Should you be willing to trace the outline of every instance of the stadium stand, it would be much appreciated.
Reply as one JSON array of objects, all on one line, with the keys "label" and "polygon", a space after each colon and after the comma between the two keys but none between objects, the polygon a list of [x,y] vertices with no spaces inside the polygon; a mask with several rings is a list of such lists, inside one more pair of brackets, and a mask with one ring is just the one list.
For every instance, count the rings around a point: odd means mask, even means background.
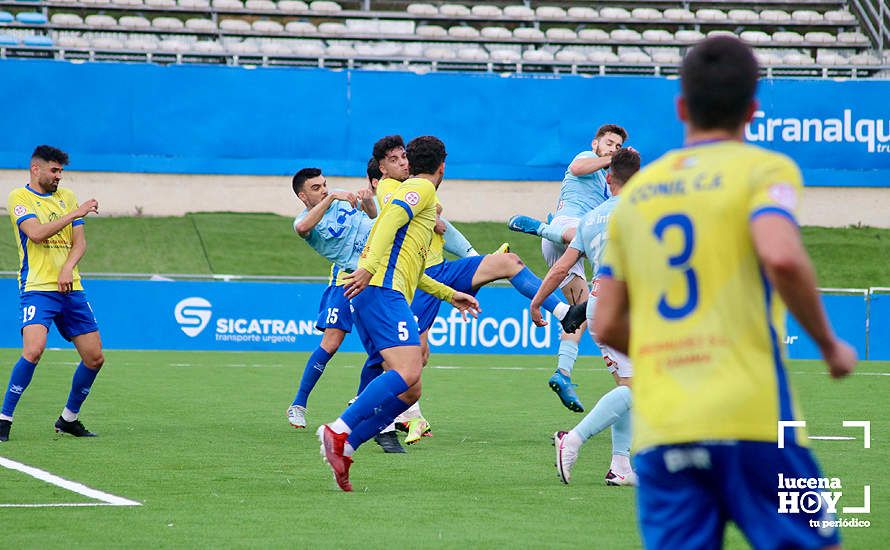
[{"label": "stadium stand", "polygon": [[627,0],[612,2],[583,2],[490,1],[485,4],[446,2],[250,0],[0,0],[0,31],[7,39],[0,47],[0,57],[48,57],[70,59],[142,61],[158,63],[208,63],[262,65],[285,65],[430,71],[481,71],[539,73],[635,74],[674,74],[686,48],[703,37],[728,32],[752,43],[768,75],[819,77],[865,77],[886,75],[889,68],[884,49],[890,42],[890,15],[880,0],[761,0],[757,1],[709,0]]}]

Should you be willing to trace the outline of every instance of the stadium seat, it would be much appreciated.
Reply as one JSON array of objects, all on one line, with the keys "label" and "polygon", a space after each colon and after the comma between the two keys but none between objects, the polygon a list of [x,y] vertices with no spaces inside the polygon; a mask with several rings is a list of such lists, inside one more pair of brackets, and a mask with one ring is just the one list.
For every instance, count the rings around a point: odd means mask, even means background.
[{"label": "stadium seat", "polygon": [[177,5],[176,0],[144,0],[146,6],[153,7],[174,7]]},{"label": "stadium seat", "polygon": [[325,34],[338,35],[344,35],[348,33],[348,29],[345,24],[337,22],[325,22],[319,24],[317,28],[319,33]]},{"label": "stadium seat", "polygon": [[590,20],[594,20],[599,17],[599,13],[595,9],[588,7],[572,7],[567,9],[567,16],[573,19]]},{"label": "stadium seat", "polygon": [[868,39],[866,35],[858,31],[853,32],[841,32],[837,34],[837,42],[847,44],[861,44],[868,43]]},{"label": "stadium seat", "polygon": [[448,31],[441,26],[433,25],[420,25],[416,27],[415,33],[420,37],[438,38],[448,36]]},{"label": "stadium seat", "polygon": [[225,52],[224,47],[218,41],[212,40],[201,40],[191,44],[191,50],[195,52],[211,54],[224,54]]},{"label": "stadium seat", "polygon": [[[0,11],[0,23],[9,23],[14,22],[15,18],[10,12],[4,11]],[[55,15],[71,15],[69,14],[54,14],[53,19],[55,19]],[[54,20],[53,20],[53,24],[59,24]]]},{"label": "stadium seat", "polygon": [[480,5],[476,5],[471,8],[472,15],[480,17],[488,17],[497,18],[503,15],[503,11],[500,7],[492,5],[486,5],[482,4]]},{"label": "stadium seat", "polygon": [[652,8],[636,8],[632,10],[631,15],[633,19],[644,20],[658,20],[662,18],[662,14],[659,10]]},{"label": "stadium seat", "polygon": [[151,28],[151,23],[146,17],[129,15],[120,17],[118,23],[120,26],[132,29],[138,29]]},{"label": "stadium seat", "polygon": [[453,26],[448,29],[448,35],[453,37],[466,38],[478,38],[480,35],[480,31],[474,27],[464,26]]},{"label": "stadium seat", "polygon": [[781,57],[777,53],[770,51],[758,50],[754,52],[760,66],[765,66],[769,67],[779,65],[783,62]]},{"label": "stadium seat", "polygon": [[121,50],[125,49],[123,41],[117,38],[109,37],[97,37],[90,40],[90,45],[92,49],[111,50]]},{"label": "stadium seat", "polygon": [[483,62],[490,60],[488,52],[481,48],[475,47],[458,48],[457,55],[458,59],[466,61]]},{"label": "stadium seat", "polygon": [[615,63],[619,62],[619,56],[613,52],[601,51],[593,51],[588,54],[587,57],[590,62],[599,64],[606,63]]},{"label": "stadium seat", "polygon": [[292,51],[295,55],[299,55],[307,57],[320,57],[324,55],[325,51],[324,47],[320,41],[314,41],[302,40],[292,45]]},{"label": "stadium seat", "polygon": [[466,16],[471,14],[471,10],[466,6],[458,4],[442,4],[439,8],[439,13],[442,15],[454,17],[461,17]]},{"label": "stadium seat", "polygon": [[163,52],[170,53],[183,53],[189,51],[190,48],[187,42],[180,39],[172,38],[161,40],[158,44],[158,49]]},{"label": "stadium seat", "polygon": [[849,63],[849,60],[844,56],[833,50],[825,50],[821,49],[817,51],[816,62],[821,65],[829,65],[833,66],[840,65],[845,65]]},{"label": "stadium seat", "polygon": [[480,32],[481,36],[487,38],[495,40],[502,39],[508,39],[513,37],[512,32],[508,29],[504,27],[483,27]]},{"label": "stadium seat", "polygon": [[674,40],[674,35],[670,31],[663,29],[649,29],[643,31],[641,37],[644,42],[670,42]]},{"label": "stadium seat", "polygon": [[791,16],[788,12],[781,10],[769,9],[767,10],[762,10],[760,13],[760,17],[761,21],[766,22],[785,22],[791,20]]},{"label": "stadium seat", "polygon": [[90,45],[88,40],[80,36],[74,35],[62,35],[57,38],[56,43],[58,47],[70,49],[88,49]]},{"label": "stadium seat", "polygon": [[560,7],[550,6],[539,6],[535,11],[536,16],[540,19],[557,19],[566,18],[567,14],[566,10]]},{"label": "stadium seat", "polygon": [[881,58],[872,52],[861,52],[850,57],[848,62],[858,65],[878,65],[882,64]]},{"label": "stadium seat", "polygon": [[575,40],[578,38],[577,34],[574,30],[567,28],[550,28],[545,32],[545,36],[550,40]]},{"label": "stadium seat", "polygon": [[273,11],[277,10],[277,5],[271,0],[246,0],[244,5],[246,9],[253,11]]},{"label": "stadium seat", "polygon": [[210,0],[178,0],[178,6],[185,8],[193,8],[202,10],[209,9],[210,5]]},{"label": "stadium seat", "polygon": [[337,3],[332,1],[322,0],[315,0],[309,4],[309,9],[315,12],[334,13],[342,10],[341,6]]},{"label": "stadium seat", "polygon": [[704,38],[704,34],[699,31],[693,30],[688,30],[684,29],[676,31],[675,36],[675,40],[682,42],[691,43],[698,42]]},{"label": "stadium seat", "polygon": [[212,4],[213,8],[220,10],[240,10],[244,8],[242,0],[212,0]]},{"label": "stadium seat", "polygon": [[531,27],[519,27],[513,30],[513,37],[518,39],[525,40],[539,40],[544,39],[545,35],[544,32],[539,29]]},{"label": "stadium seat", "polygon": [[0,47],[16,46],[18,45],[18,41],[14,36],[6,34],[0,34]]},{"label": "stadium seat", "polygon": [[514,63],[521,60],[521,55],[518,51],[511,49],[495,49],[490,52],[491,60],[502,63]]},{"label": "stadium seat", "polygon": [[535,14],[534,10],[528,7],[524,6],[507,6],[503,8],[504,16],[514,18],[533,18]]},{"label": "stadium seat", "polygon": [[30,47],[53,47],[54,43],[51,37],[42,35],[30,35],[23,38],[23,45]]},{"label": "stadium seat", "polygon": [[815,64],[815,60],[809,55],[804,53],[798,52],[791,52],[782,56],[782,63],[789,65],[810,65]]},{"label": "stadium seat", "polygon": [[309,22],[303,21],[290,21],[285,26],[285,31],[292,34],[301,35],[313,34],[317,32],[317,29],[315,25]]},{"label": "stadium seat", "polygon": [[184,28],[184,24],[181,20],[174,17],[157,17],[152,20],[152,27],[157,29],[170,30],[179,30]]},{"label": "stadium seat", "polygon": [[233,42],[226,45],[226,49],[231,53],[239,55],[256,55],[260,53],[260,49],[259,44],[252,40],[246,40],[241,42]]},{"label": "stadium seat", "polygon": [[326,47],[326,56],[331,57],[337,57],[350,58],[358,55],[355,49],[351,45],[345,44],[333,44]]},{"label": "stadium seat", "polygon": [[631,29],[616,29],[610,32],[610,37],[613,41],[622,42],[638,42],[642,40],[642,36],[638,31]]},{"label": "stadium seat", "polygon": [[348,34],[380,34],[380,24],[378,20],[355,19],[348,19],[344,22],[348,30]]},{"label": "stadium seat", "polygon": [[530,49],[522,52],[522,58],[524,61],[537,62],[542,62],[540,61],[548,62],[554,60],[554,54],[548,51],[539,49]]},{"label": "stadium seat", "polygon": [[700,21],[723,21],[727,19],[727,14],[721,10],[717,9],[700,9],[695,12],[695,18]]},{"label": "stadium seat", "polygon": [[118,25],[118,22],[113,17],[106,15],[95,14],[93,15],[89,15],[85,17],[84,22],[86,25],[94,27],[114,27]]},{"label": "stadium seat", "polygon": [[197,31],[216,31],[218,28],[217,23],[210,19],[196,18],[191,18],[185,21],[185,28]]},{"label": "stadium seat", "polygon": [[292,13],[297,12],[308,11],[309,8],[307,3],[301,0],[279,0],[277,4],[279,11],[286,13]]},{"label": "stadium seat", "polygon": [[670,65],[678,64],[682,61],[682,57],[678,48],[665,48],[663,49],[654,49],[650,54],[653,62],[660,64],[672,64]]},{"label": "stadium seat", "polygon": [[772,38],[774,42],[782,44],[795,44],[804,42],[804,37],[800,34],[796,32],[786,31],[780,31],[772,34]]},{"label": "stadium seat", "polygon": [[772,39],[771,35],[765,32],[761,31],[744,31],[740,33],[739,38],[749,44],[768,44]]},{"label": "stadium seat", "polygon": [[250,25],[254,31],[266,33],[280,33],[284,31],[284,26],[277,21],[267,20],[256,20]]},{"label": "stadium seat", "polygon": [[836,42],[837,40],[836,36],[828,32],[816,31],[808,32],[803,36],[806,42],[822,44],[831,44]]},{"label": "stadium seat", "polygon": [[[60,26],[79,25],[83,25],[83,20],[81,16],[77,14],[67,13],[54,13],[50,18],[50,22],[54,25]],[[12,22],[11,15],[9,20],[5,20],[3,16],[4,12],[0,12],[0,22]]]},{"label": "stadium seat", "polygon": [[617,7],[606,7],[600,9],[599,14],[600,19],[607,20],[621,20],[630,19],[631,13],[627,10],[623,8]]},{"label": "stadium seat", "polygon": [[688,10],[683,8],[669,8],[664,10],[663,14],[664,18],[669,20],[684,21],[691,21],[695,19],[695,14]]},{"label": "stadium seat", "polygon": [[399,43],[389,42],[358,42],[355,46],[356,51],[360,54],[365,55],[371,55],[379,57],[388,58],[402,55],[404,51],[403,45]]},{"label": "stadium seat", "polygon": [[277,56],[284,56],[291,55],[292,49],[285,43],[281,41],[271,40],[267,40],[260,43],[260,50],[263,54]]},{"label": "stadium seat", "polygon": [[224,31],[235,32],[249,32],[251,29],[251,25],[247,21],[240,19],[224,19],[219,22],[219,28]]},{"label": "stadium seat", "polygon": [[604,43],[609,41],[610,37],[609,33],[603,29],[593,28],[578,30],[578,38],[589,43]]},{"label": "stadium seat", "polygon": [[437,15],[439,12],[438,8],[435,5],[423,3],[416,3],[412,4],[409,4],[406,9],[407,13],[414,15]]},{"label": "stadium seat", "polygon": [[158,49],[159,40],[156,36],[147,34],[145,35],[137,35],[127,39],[123,45],[124,49],[140,51],[154,51]]},{"label": "stadium seat", "polygon": [[80,0],[80,3],[94,5],[94,4],[98,4],[102,5],[110,3],[109,0]]},{"label": "stadium seat", "polygon": [[727,15],[730,20],[734,21],[753,22],[757,21],[761,18],[758,13],[752,10],[742,9],[734,9],[728,11]]},{"label": "stadium seat", "polygon": [[411,35],[415,33],[415,21],[399,20],[378,20],[379,28],[379,32],[383,34],[396,35]]},{"label": "stadium seat", "polygon": [[588,56],[579,51],[571,49],[562,49],[554,55],[555,60],[565,63],[583,63],[589,60]]},{"label": "stadium seat", "polygon": [[450,48],[442,45],[436,45],[428,48],[424,50],[424,56],[430,59],[439,60],[453,60],[457,58],[456,52]]},{"label": "stadium seat", "polygon": [[817,11],[811,10],[796,10],[792,12],[791,17],[793,21],[807,22],[812,23],[821,23],[824,19],[823,15]]},{"label": "stadium seat", "polygon": [[824,13],[824,18],[826,22],[837,23],[851,23],[856,22],[856,18],[853,14],[846,10],[834,10],[832,11],[828,11]]},{"label": "stadium seat", "polygon": [[16,14],[15,18],[18,22],[29,25],[42,25],[47,23],[47,19],[45,15],[41,13],[35,12],[21,12]]},{"label": "stadium seat", "polygon": [[140,0],[111,0],[112,4],[120,6],[142,6],[144,1]]},{"label": "stadium seat", "polygon": [[723,29],[715,29],[717,30],[712,30],[708,32],[706,36],[710,38],[722,36],[736,37],[736,33]]}]

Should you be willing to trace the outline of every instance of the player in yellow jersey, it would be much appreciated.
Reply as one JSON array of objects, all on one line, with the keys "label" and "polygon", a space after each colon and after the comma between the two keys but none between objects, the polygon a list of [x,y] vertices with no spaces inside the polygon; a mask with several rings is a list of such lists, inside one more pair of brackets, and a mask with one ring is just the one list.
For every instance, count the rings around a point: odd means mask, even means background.
[{"label": "player in yellow jersey", "polygon": [[726,522],[735,522],[754,548],[822,548],[839,546],[838,532],[821,524],[827,512],[813,514],[780,505],[778,480],[823,477],[801,430],[784,430],[779,423],[800,419],[785,369],[783,325],[786,305],[819,346],[833,378],[851,374],[856,362],[855,351],[834,335],[817,293],[814,273],[795,222],[802,180],[797,166],[785,156],[743,143],[743,128],[756,110],[757,63],[750,48],[731,36],[707,39],[690,50],[682,63],[678,113],[686,128],[686,147],[665,154],[633,177],[622,193],[609,224],[593,330],[604,343],[629,354],[634,366],[633,462],[639,479],[638,510],[644,546],[661,550],[720,548]]},{"label": "player in yellow jersey", "polygon": [[422,136],[409,143],[406,152],[413,178],[406,180],[393,194],[374,225],[356,271],[352,273],[346,290],[352,304],[354,324],[369,355],[379,354],[388,370],[371,382],[353,403],[331,424],[322,426],[318,431],[323,455],[331,467],[339,487],[345,491],[351,491],[349,476],[352,452],[390,423],[421,396],[420,378],[423,365],[416,322],[408,305],[418,287],[451,303],[460,310],[475,315],[479,304],[472,296],[458,292],[424,275],[423,271],[436,219],[436,189],[443,179],[446,154],[444,144],[434,136]]},{"label": "player in yellow jersey", "polygon": [[96,435],[87,430],[78,419],[80,409],[104,360],[97,323],[83,290],[77,265],[85,252],[84,219],[89,213],[98,213],[98,202],[93,198],[78,206],[74,193],[58,186],[69,157],[65,152],[46,144],[36,148],[31,157],[29,185],[12,190],[8,198],[8,209],[12,222],[20,260],[19,283],[23,346],[22,355],[13,367],[0,414],[0,441],[8,441],[14,410],[21,395],[29,384],[46,345],[48,329],[53,322],[62,336],[74,344],[82,360],[75,370],[67,403],[55,424],[55,430],[79,437]]}]

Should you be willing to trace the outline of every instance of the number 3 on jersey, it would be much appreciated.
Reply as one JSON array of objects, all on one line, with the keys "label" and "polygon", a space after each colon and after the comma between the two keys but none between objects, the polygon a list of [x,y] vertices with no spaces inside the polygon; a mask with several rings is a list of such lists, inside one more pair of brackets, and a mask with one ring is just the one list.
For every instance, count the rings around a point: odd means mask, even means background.
[{"label": "number 3 on jersey", "polygon": [[689,315],[698,305],[698,283],[696,273],[689,264],[693,251],[695,242],[693,225],[691,219],[686,214],[669,214],[658,220],[653,229],[655,236],[663,242],[666,234],[670,229],[675,228],[682,232],[683,242],[683,248],[681,252],[668,258],[668,263],[671,268],[683,270],[686,281],[686,300],[682,305],[675,307],[668,303],[666,294],[662,295],[659,301],[658,308],[659,313],[666,319],[678,320]]}]

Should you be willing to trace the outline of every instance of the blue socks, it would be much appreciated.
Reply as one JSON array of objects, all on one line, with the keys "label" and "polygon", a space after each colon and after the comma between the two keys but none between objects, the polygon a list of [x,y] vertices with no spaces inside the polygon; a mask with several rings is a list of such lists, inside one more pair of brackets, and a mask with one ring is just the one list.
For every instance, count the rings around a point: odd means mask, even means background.
[{"label": "blue socks", "polygon": [[444,249],[448,252],[462,258],[469,256],[475,256],[477,254],[473,247],[463,234],[458,230],[449,222],[443,219],[446,229],[444,235]]},{"label": "blue socks", "polygon": [[354,451],[362,444],[372,438],[393,422],[396,417],[411,407],[394,394],[385,399],[375,410],[375,414],[354,427],[346,440],[352,447]]},{"label": "blue socks", "polygon": [[384,400],[391,396],[398,396],[407,390],[408,386],[398,372],[392,370],[383,373],[372,381],[359,395],[355,402],[340,415],[340,419],[352,430],[365,420],[373,416]]},{"label": "blue socks", "polygon": [[560,342],[558,354],[558,362],[557,369],[564,372],[567,376],[571,376],[576,359],[578,355],[578,343],[572,340],[563,339]]},{"label": "blue socks", "polygon": [[[525,267],[509,280],[510,284],[521,294],[531,300],[535,296],[543,281],[535,275],[528,267]],[[550,294],[545,300],[542,305],[548,311],[553,313],[555,307],[561,302],[554,294]]]},{"label": "blue socks", "polygon": [[79,412],[84,401],[90,392],[90,389],[99,371],[90,369],[85,366],[83,362],[80,362],[77,367],[73,376],[71,389],[66,406],[67,409],[75,414]]},{"label": "blue socks", "polygon": [[31,382],[36,365],[21,356],[14,366],[12,370],[8,386],[3,403],[1,412],[5,416],[12,418],[16,406],[21,395]]},{"label": "blue socks", "polygon": [[630,425],[631,389],[626,386],[617,386],[601,397],[593,408],[573,430],[580,438],[584,441],[608,427],[613,425],[613,449],[626,446],[625,456],[629,454],[631,432]]},{"label": "blue socks", "polygon": [[359,396],[370,383],[384,372],[382,364],[369,364],[366,362],[361,371],[360,376],[360,382],[355,396]]},{"label": "blue socks", "polygon": [[560,225],[548,224],[541,225],[541,237],[560,245],[564,245],[563,236],[564,228]]},{"label": "blue socks", "polygon": [[296,405],[306,407],[309,395],[320,378],[324,371],[327,363],[333,356],[320,346],[311,355],[304,369],[298,391],[292,405]]}]

